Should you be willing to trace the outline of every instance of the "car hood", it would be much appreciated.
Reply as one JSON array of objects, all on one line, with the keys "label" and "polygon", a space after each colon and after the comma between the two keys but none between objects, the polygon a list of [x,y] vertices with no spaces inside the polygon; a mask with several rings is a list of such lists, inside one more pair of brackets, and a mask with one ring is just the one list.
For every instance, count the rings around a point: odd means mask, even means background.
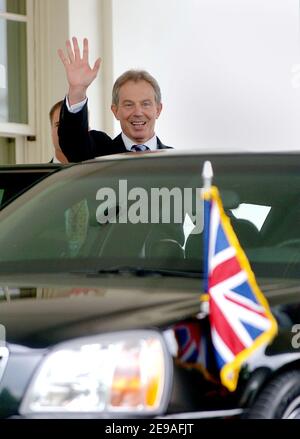
[{"label": "car hood", "polygon": [[[7,342],[33,347],[46,347],[67,339],[106,332],[143,328],[166,328],[178,322],[196,316],[201,309],[200,297],[202,292],[202,285],[199,278],[161,277],[142,277],[130,275],[91,275],[55,273],[56,274],[0,275],[0,285],[2,296],[0,303],[0,324],[5,326]],[[260,279],[260,286],[268,300],[280,326],[291,327],[298,315],[300,286],[298,280]]]},{"label": "car hood", "polygon": [[197,314],[200,309],[199,279],[161,278],[139,278],[127,276],[108,276],[104,277],[55,274],[48,275],[17,275],[0,277],[0,285],[2,289],[2,295],[7,299],[0,302],[0,323],[5,326],[7,342],[32,347],[46,347],[64,340],[77,337],[111,331],[142,328],[165,327],[175,322]]}]

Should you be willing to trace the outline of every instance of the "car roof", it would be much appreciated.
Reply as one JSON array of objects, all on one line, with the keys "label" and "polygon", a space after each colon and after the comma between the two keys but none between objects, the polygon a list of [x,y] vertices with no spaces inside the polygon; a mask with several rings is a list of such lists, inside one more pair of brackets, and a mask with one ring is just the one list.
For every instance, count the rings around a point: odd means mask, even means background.
[{"label": "car roof", "polygon": [[136,153],[130,152],[96,157],[93,159],[85,161],[86,162],[121,160],[144,159],[168,157],[180,157],[199,156],[197,157],[206,156],[270,156],[288,156],[288,155],[300,157],[300,151],[289,149],[291,150],[272,150],[252,149],[237,151],[228,150],[223,148],[201,148],[201,150],[190,149],[186,150],[162,149],[153,151],[137,152]]}]

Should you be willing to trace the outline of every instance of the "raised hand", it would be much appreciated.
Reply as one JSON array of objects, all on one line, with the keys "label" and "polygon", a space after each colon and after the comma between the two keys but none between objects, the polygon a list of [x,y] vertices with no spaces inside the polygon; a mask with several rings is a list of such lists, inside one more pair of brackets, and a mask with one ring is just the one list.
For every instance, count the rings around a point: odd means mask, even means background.
[{"label": "raised hand", "polygon": [[85,37],[83,41],[83,52],[81,58],[78,42],[76,37],[72,37],[73,47],[69,39],[66,43],[67,56],[62,49],[58,49],[58,54],[64,65],[69,86],[69,91],[68,95],[70,106],[85,99],[86,95],[86,91],[89,86],[96,77],[100,67],[101,61],[99,57],[94,64],[93,69],[89,64],[89,52],[88,41]]}]

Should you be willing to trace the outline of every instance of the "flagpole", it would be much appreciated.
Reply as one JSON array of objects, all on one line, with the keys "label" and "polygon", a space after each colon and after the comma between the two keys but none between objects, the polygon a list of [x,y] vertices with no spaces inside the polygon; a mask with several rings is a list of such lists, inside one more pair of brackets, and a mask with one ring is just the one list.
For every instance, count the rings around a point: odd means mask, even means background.
[{"label": "flagpole", "polygon": [[202,194],[203,200],[204,218],[203,239],[203,278],[204,294],[202,297],[202,302],[201,311],[207,314],[209,313],[209,309],[208,282],[208,257],[209,235],[210,213],[210,202],[205,196],[211,189],[212,184],[213,172],[212,166],[210,161],[205,161],[203,165],[202,173],[203,183],[203,190]]}]

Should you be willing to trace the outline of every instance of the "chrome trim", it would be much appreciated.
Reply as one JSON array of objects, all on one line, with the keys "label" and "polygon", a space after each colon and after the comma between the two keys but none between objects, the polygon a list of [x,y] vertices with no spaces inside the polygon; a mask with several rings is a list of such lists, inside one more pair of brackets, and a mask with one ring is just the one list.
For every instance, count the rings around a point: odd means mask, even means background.
[{"label": "chrome trim", "polygon": [[229,417],[238,416],[244,413],[244,409],[230,409],[228,410],[217,410],[205,411],[195,412],[175,413],[173,414],[160,417],[156,417],[156,419],[185,419],[183,418],[190,419],[197,419],[214,418],[218,418]]}]

